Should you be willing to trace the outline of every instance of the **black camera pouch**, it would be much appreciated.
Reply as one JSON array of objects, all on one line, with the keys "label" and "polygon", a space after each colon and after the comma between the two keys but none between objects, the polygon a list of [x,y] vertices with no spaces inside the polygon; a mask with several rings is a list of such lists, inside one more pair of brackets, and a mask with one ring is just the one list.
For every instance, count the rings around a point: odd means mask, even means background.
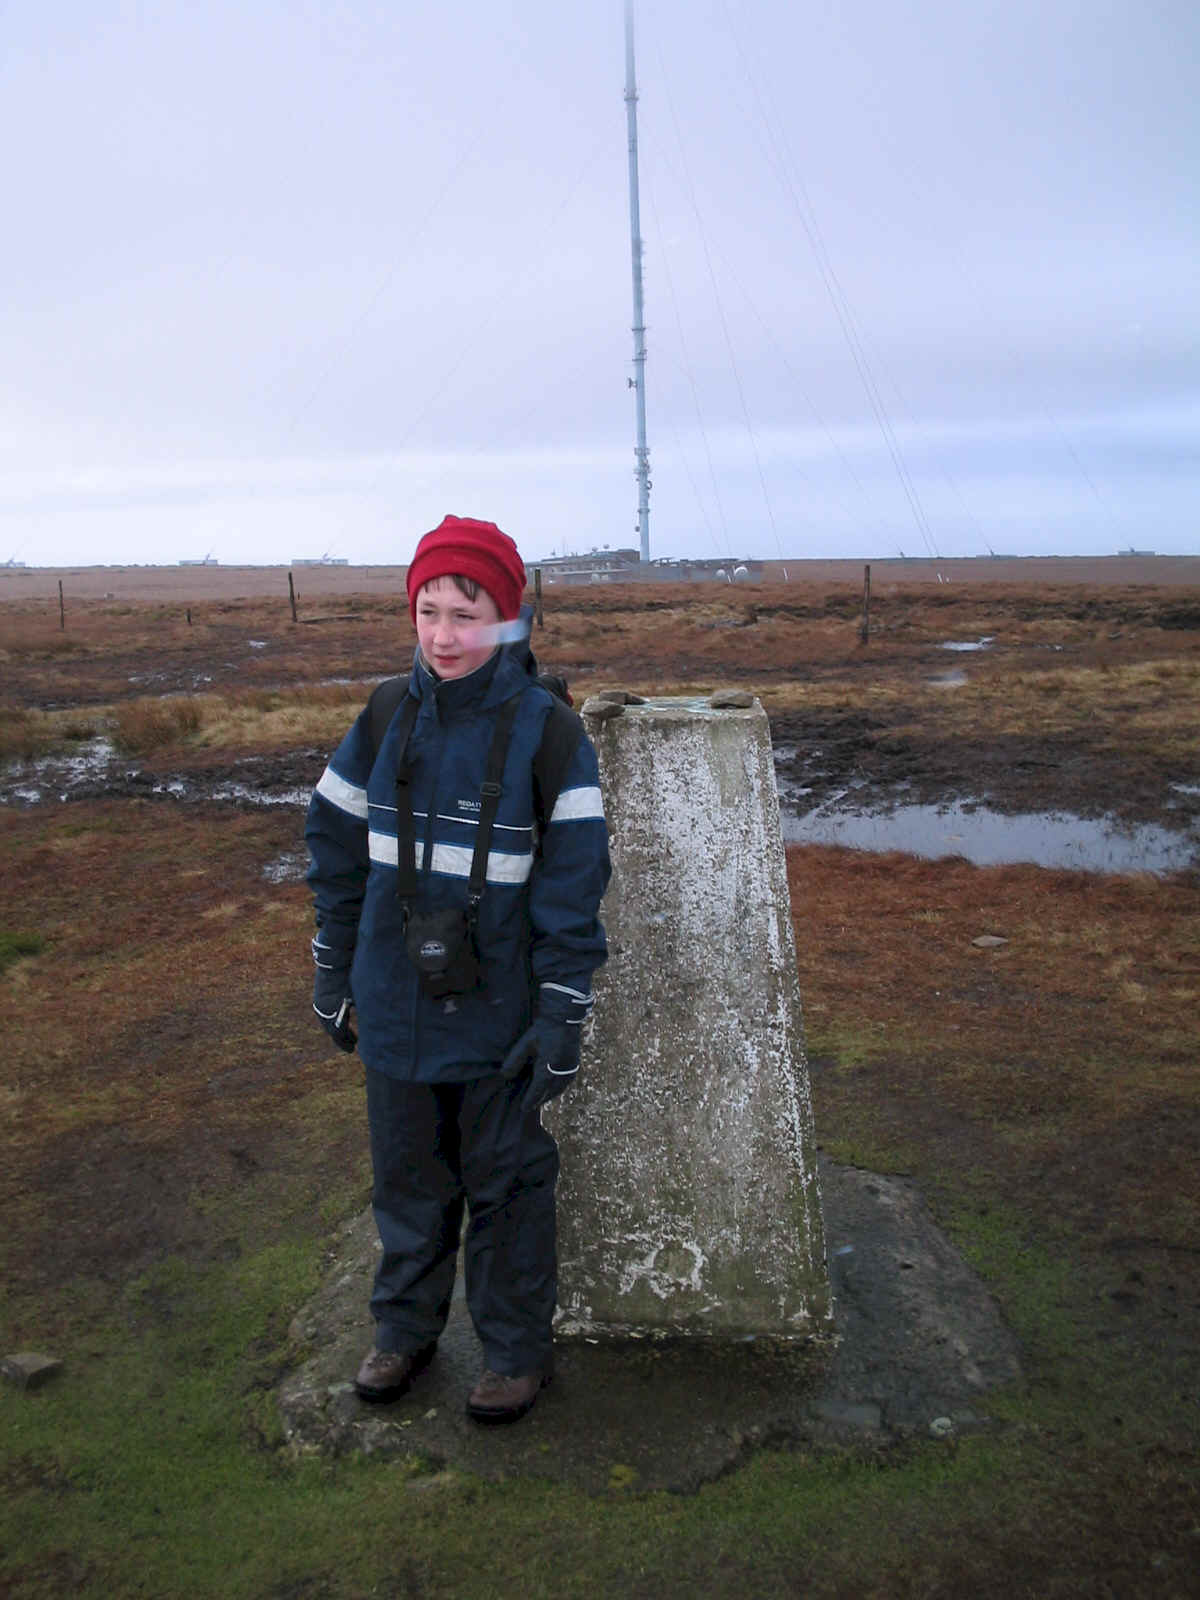
[{"label": "black camera pouch", "polygon": [[472,930],[465,912],[456,907],[430,913],[413,913],[409,917],[405,934],[406,951],[425,992],[436,999],[463,995],[476,987],[479,981],[480,967]]}]

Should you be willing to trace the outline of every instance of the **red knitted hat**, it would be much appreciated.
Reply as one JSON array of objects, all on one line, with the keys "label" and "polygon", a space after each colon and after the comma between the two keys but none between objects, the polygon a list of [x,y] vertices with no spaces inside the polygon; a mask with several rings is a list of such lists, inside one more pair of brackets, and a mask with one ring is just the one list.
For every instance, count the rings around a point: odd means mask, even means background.
[{"label": "red knitted hat", "polygon": [[476,580],[495,601],[503,621],[518,617],[526,580],[525,568],[514,541],[493,523],[447,515],[438,527],[421,537],[407,572],[407,592],[414,623],[416,618],[416,600],[419,590],[428,582],[447,575],[458,575]]}]

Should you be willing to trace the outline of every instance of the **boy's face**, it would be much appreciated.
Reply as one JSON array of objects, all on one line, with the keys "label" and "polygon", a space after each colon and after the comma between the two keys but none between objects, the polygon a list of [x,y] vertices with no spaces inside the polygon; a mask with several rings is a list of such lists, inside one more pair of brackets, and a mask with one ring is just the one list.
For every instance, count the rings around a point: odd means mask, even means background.
[{"label": "boy's face", "polygon": [[491,596],[481,588],[473,600],[460,590],[450,576],[430,580],[417,592],[416,623],[419,645],[425,660],[444,681],[471,674],[489,658],[496,644],[495,625],[501,621],[499,610]]}]

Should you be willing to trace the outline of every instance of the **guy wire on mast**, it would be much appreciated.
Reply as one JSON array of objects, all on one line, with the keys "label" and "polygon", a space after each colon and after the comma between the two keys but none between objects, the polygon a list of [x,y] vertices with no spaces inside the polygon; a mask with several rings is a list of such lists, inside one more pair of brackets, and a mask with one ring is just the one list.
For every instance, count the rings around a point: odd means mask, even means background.
[{"label": "guy wire on mast", "polygon": [[633,302],[634,377],[629,381],[635,392],[637,428],[635,452],[635,475],[638,481],[638,527],[641,561],[649,562],[649,451],[646,440],[645,365],[646,357],[642,273],[642,241],[640,231],[635,63],[634,50],[633,0],[625,0],[626,83],[624,96],[627,115]]}]

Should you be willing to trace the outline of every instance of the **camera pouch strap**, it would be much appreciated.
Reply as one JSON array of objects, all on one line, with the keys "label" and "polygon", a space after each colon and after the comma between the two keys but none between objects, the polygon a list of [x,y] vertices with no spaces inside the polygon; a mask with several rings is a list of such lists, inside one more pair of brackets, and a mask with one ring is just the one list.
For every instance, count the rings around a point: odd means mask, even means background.
[{"label": "camera pouch strap", "polygon": [[[513,725],[521,697],[519,692],[502,703],[497,712],[481,792],[480,814],[468,882],[466,923],[473,930],[485,886],[492,833],[502,791],[501,783]],[[405,700],[398,727],[396,787],[397,807],[397,895],[409,914],[417,897],[415,825],[411,797],[411,767],[407,758],[407,747],[420,703],[410,695]]]},{"label": "camera pouch strap", "polygon": [[410,789],[411,769],[407,759],[407,745],[419,711],[419,701],[410,694],[406,696],[399,714],[396,759],[397,876],[397,896],[404,905],[405,921],[417,894],[415,862],[415,828]]}]

